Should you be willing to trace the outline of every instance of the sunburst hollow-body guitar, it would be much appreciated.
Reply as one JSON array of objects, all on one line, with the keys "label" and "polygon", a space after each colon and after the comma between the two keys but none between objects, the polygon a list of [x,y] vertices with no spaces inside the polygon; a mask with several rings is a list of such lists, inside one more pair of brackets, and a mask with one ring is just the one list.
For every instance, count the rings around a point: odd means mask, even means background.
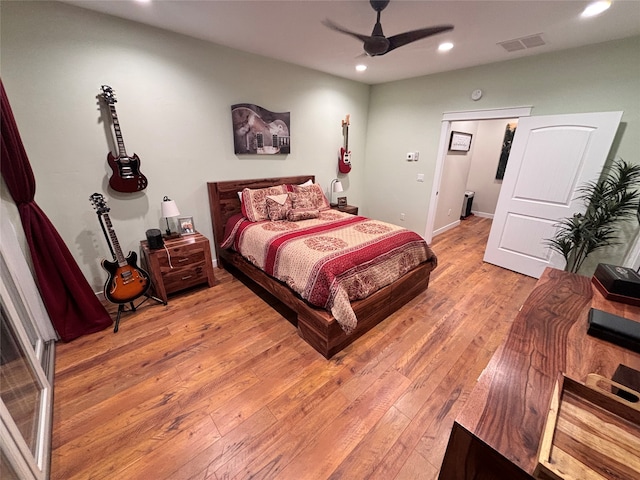
[{"label": "sunburst hollow-body guitar", "polygon": [[101,265],[109,274],[104,286],[104,296],[111,302],[117,304],[126,304],[145,294],[149,290],[150,282],[148,273],[137,266],[137,256],[136,252],[130,252],[126,258],[123,254],[120,245],[108,214],[109,209],[104,198],[101,194],[95,193],[89,198],[98,215],[103,219],[106,231],[113,247],[115,258],[114,262],[103,259]]}]

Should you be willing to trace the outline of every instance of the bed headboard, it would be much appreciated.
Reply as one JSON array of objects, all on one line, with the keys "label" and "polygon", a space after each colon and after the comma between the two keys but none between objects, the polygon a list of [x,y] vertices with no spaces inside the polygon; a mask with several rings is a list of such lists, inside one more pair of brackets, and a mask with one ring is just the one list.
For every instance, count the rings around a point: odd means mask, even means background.
[{"label": "bed headboard", "polygon": [[225,225],[228,219],[232,216],[241,212],[241,207],[239,198],[237,194],[245,188],[257,189],[276,185],[289,184],[301,184],[309,180],[315,181],[315,175],[304,175],[298,176],[273,178],[253,179],[212,182],[207,183],[209,197],[210,211],[214,235],[213,242],[215,246],[216,255],[218,266],[221,266],[220,259],[220,250],[219,243],[223,238]]}]

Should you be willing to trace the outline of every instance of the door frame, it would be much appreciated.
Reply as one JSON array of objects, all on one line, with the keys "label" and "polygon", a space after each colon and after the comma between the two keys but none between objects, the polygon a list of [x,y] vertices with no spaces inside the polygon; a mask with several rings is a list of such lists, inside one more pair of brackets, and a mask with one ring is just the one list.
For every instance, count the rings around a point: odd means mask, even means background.
[{"label": "door frame", "polygon": [[640,230],[636,235],[634,244],[632,248],[625,259],[623,266],[633,269],[640,272]]},{"label": "door frame", "polygon": [[424,237],[427,243],[431,243],[433,238],[433,233],[439,193],[441,185],[444,162],[447,153],[449,136],[452,122],[461,121],[476,121],[506,118],[517,118],[530,116],[533,106],[520,106],[518,107],[509,107],[479,110],[475,110],[444,112],[441,123],[441,132],[431,194],[427,216],[426,227]]}]

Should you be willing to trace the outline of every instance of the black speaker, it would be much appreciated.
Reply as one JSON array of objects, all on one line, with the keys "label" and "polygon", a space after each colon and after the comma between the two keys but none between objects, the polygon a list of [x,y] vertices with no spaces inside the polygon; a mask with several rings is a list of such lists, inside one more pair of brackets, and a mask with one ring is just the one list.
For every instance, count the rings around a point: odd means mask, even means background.
[{"label": "black speaker", "polygon": [[146,235],[149,248],[154,249],[162,248],[164,246],[164,242],[163,242],[161,230],[157,229],[150,229],[146,231]]}]

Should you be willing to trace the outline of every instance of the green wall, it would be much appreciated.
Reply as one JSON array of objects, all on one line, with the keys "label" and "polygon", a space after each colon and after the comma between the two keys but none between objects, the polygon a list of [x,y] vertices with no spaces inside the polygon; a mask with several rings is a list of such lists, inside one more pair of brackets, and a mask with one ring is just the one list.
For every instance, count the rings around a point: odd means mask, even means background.
[{"label": "green wall", "polygon": [[[640,163],[640,44],[640,36],[627,39],[579,48],[373,86],[370,99],[366,149],[366,172],[365,176],[367,213],[374,212],[377,218],[398,223],[400,213],[405,213],[407,227],[424,234],[435,169],[443,112],[491,109],[533,105],[532,115],[538,115],[600,111],[624,111],[617,138],[610,156],[620,156],[633,163]],[[628,225],[623,234],[626,244],[615,249],[612,259],[622,262],[637,229],[637,225]],[[420,162],[405,162],[406,151],[420,151]],[[480,101],[472,101],[469,94],[478,87],[485,93]],[[425,183],[415,182],[418,172],[425,175]]]},{"label": "green wall", "polygon": [[[357,205],[364,203],[363,169],[369,86],[249,54],[57,2],[1,2],[0,65],[2,79],[36,177],[36,200],[53,222],[96,291],[100,290],[105,277],[99,261],[110,254],[88,196],[97,191],[107,196],[112,221],[124,253],[137,250],[148,228],[166,228],[160,212],[161,199],[166,195],[176,201],[183,215],[193,216],[197,230],[213,240],[206,186],[206,181],[313,174],[327,193],[331,180],[337,176],[337,154],[343,142],[341,122],[346,114],[351,114],[350,147],[354,154],[352,172],[342,182],[350,202]],[[291,112],[291,155],[234,155],[230,106],[237,103],[254,103],[275,112]],[[107,164],[109,127],[104,127],[97,98],[101,84],[108,84],[116,91],[118,114],[128,154],[137,153],[149,185],[142,193],[118,194],[106,188],[111,171]],[[17,225],[17,212],[5,190],[1,195]]]},{"label": "green wall", "polygon": [[[109,253],[88,198],[93,191],[107,194],[115,228],[124,251],[135,250],[148,228],[164,228],[159,202],[165,194],[176,200],[183,215],[193,215],[197,229],[213,240],[205,184],[209,181],[312,173],[328,194],[330,181],[337,176],[337,152],[342,143],[341,119],[351,113],[350,146],[353,156],[353,171],[341,179],[350,204],[359,205],[361,214],[398,224],[400,212],[407,216],[403,225],[424,235],[443,112],[533,105],[533,115],[618,110],[625,111],[614,154],[640,163],[640,37],[374,86],[358,83],[56,2],[0,2],[0,72],[37,179],[36,200],[52,220],[95,289],[100,290],[105,275],[98,262]],[[238,156],[234,155],[229,106],[241,102],[254,103],[273,111],[291,111],[292,154],[285,156]],[[110,84],[117,93],[117,107],[128,152],[139,154],[150,187],[138,194],[115,194],[106,188],[110,171],[106,162],[108,129],[103,125],[96,96],[102,84]],[[5,190],[1,198],[15,221],[18,215]],[[480,102],[471,101],[470,92],[479,87],[485,92]],[[420,151],[420,162],[405,162],[408,151]],[[624,257],[626,246],[613,251],[613,258]],[[626,239],[634,238],[636,226],[627,228]],[[416,182],[417,173],[425,174],[425,183]]]}]

